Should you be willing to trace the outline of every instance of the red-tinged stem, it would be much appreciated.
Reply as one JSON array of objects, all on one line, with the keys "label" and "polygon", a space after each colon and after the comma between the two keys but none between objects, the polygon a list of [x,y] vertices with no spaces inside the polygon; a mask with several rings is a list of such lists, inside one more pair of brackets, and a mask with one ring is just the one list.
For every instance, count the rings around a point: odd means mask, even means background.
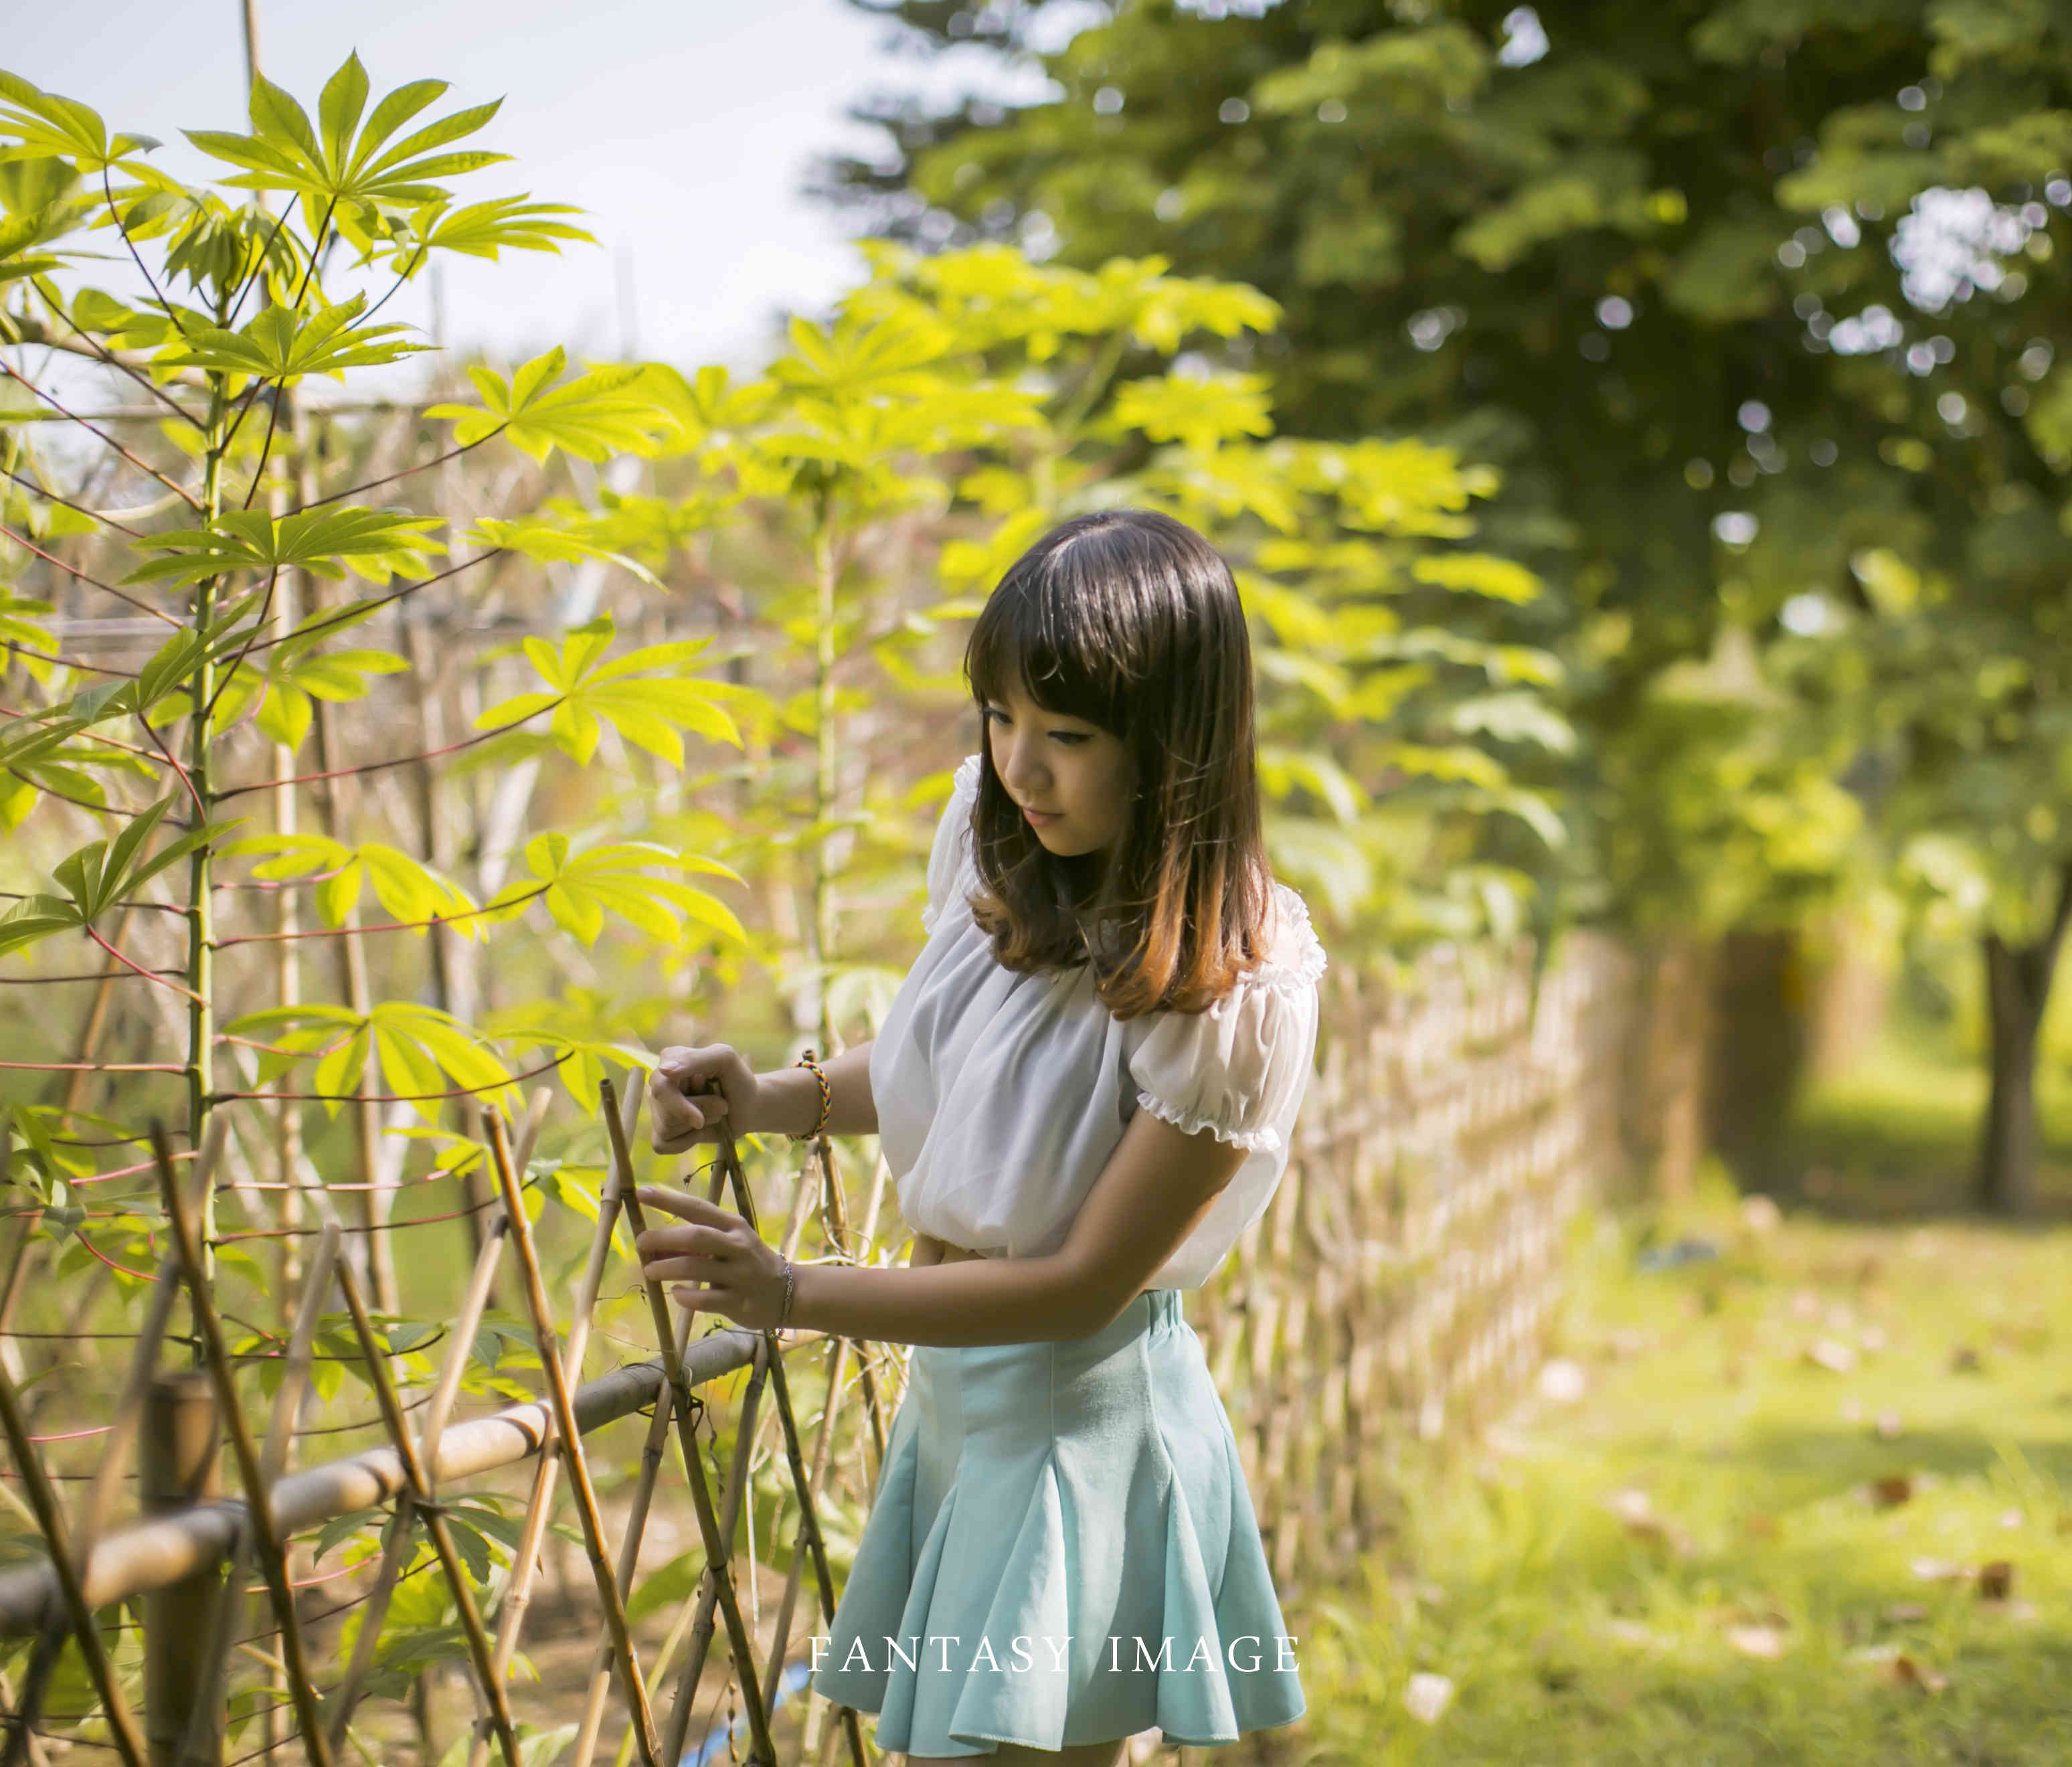
[{"label": "red-tinged stem", "polygon": [[545,883],[537,889],[495,905],[494,909],[485,907],[411,923],[380,923],[351,927],[323,928],[236,936],[214,943],[218,951],[242,944],[317,938],[339,938],[402,931],[421,931],[471,919],[492,912],[502,913],[545,894],[552,886]]},{"label": "red-tinged stem", "polygon": [[[212,1093],[212,1102],[218,1103],[236,1099],[257,1099],[350,1103],[432,1102],[476,1096],[550,1072],[570,1058],[572,1052],[565,1051],[536,1067],[482,1086],[416,1095],[350,1094],[240,1091]],[[345,1231],[379,1231],[379,1224],[374,1228]]]},{"label": "red-tinged stem", "polygon": [[19,769],[10,766],[6,770],[9,774],[41,793],[92,813],[134,817],[146,812],[117,806],[101,805],[61,791],[44,783],[31,779]]},{"label": "red-tinged stem", "polygon": [[259,615],[247,635],[246,641],[227,668],[223,670],[204,713],[204,717],[212,716],[216,705],[249,655],[260,631],[265,629],[269,619],[280,575],[280,567],[277,565],[270,573]]},{"label": "red-tinged stem", "polygon": [[178,495],[199,514],[203,506],[193,495],[144,462],[92,422],[68,409],[52,396],[1,360],[0,370],[24,386],[68,421],[79,425],[134,466]]},{"label": "red-tinged stem", "polygon": [[136,672],[105,667],[52,653],[46,653],[10,639],[5,646],[6,651],[70,668],[108,676],[134,680],[138,678]]},{"label": "red-tinged stem", "polygon": [[142,967],[130,960],[91,927],[83,928],[88,937],[125,969],[192,1002],[199,1003],[199,997],[189,988]]},{"label": "red-tinged stem", "polygon": [[4,468],[0,468],[8,479],[47,500],[60,504],[92,520],[135,538],[144,537],[140,532],[114,519],[55,493],[42,484]]},{"label": "red-tinged stem", "polygon": [[[124,742],[118,739],[89,729],[79,734],[92,740],[140,758],[157,765],[164,754],[162,748],[156,752]],[[59,717],[59,713],[50,710],[23,711],[0,705],[0,715],[29,721],[53,721]]]},{"label": "red-tinged stem", "polygon": [[[6,985],[42,985],[130,979],[130,972],[117,970],[105,970],[97,972],[80,972],[65,975],[10,977]],[[185,972],[175,968],[156,971],[158,975],[179,975]],[[98,1064],[81,1064],[91,1070],[98,1070]]]},{"label": "red-tinged stem", "polygon": [[461,457],[502,434],[507,425],[502,424],[474,442],[453,448],[446,453],[380,478],[297,506],[290,513],[298,513],[364,494]]},{"label": "red-tinged stem", "polygon": [[361,602],[331,618],[308,623],[296,631],[265,640],[251,647],[253,651],[267,649],[290,638],[306,639],[337,624],[364,617],[374,610],[457,575],[491,559],[501,556],[508,549],[496,548],[476,554],[460,565],[405,585],[403,588],[369,602]]},{"label": "red-tinged stem", "polygon": [[152,740],[167,763],[173,768],[195,806],[198,827],[207,824],[208,813],[199,791],[187,769],[175,758],[142,712],[137,714],[138,722]]},{"label": "red-tinged stem", "polygon": [[418,763],[466,750],[520,727],[565,702],[557,700],[521,719],[432,750],[353,766],[278,779],[257,782],[227,789],[217,794],[219,802],[245,793],[362,775],[397,766]]},{"label": "red-tinged stem", "polygon": [[109,1063],[106,1062],[56,1063],[0,1061],[0,1070],[44,1072],[156,1073],[183,1074],[187,1070],[183,1063]]},{"label": "red-tinged stem", "polygon": [[[121,590],[83,572],[2,524],[0,535],[80,581],[109,594],[140,611],[179,630],[184,630],[179,620]],[[8,368],[6,363],[0,360],[0,370]]]},{"label": "red-tinged stem", "polygon": [[178,416],[198,429],[204,427],[201,421],[179,404],[157,384],[134,364],[122,361],[117,355],[72,322],[60,303],[52,299],[39,278],[36,286],[47,310],[63,319],[68,329],[105,364],[130,378]]}]

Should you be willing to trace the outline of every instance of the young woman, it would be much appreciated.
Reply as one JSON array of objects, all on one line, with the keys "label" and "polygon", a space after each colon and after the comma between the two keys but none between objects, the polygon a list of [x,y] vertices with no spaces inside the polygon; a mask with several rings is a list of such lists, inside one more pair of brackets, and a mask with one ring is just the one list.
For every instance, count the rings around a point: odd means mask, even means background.
[{"label": "young woman", "polygon": [[986,736],[960,769],[929,861],[925,946],[873,1040],[824,1064],[757,1075],[726,1046],[665,1050],[651,1079],[653,1145],[672,1153],[731,1130],[878,1133],[916,1248],[906,1268],[790,1264],[730,1212],[675,1191],[642,1191],[684,1224],[649,1227],[639,1247],[649,1277],[679,1283],[678,1301],[758,1329],[783,1325],[915,1346],[870,1515],[828,1639],[816,1642],[816,1689],[878,1718],[877,1742],[916,1764],[968,1757],[1112,1767],[1127,1738],[1157,1725],[1169,1744],[1215,1744],[1301,1717],[1305,1705],[1228,1418],[1182,1306],[1264,1208],[1281,1178],[1314,1058],[1323,955],[1300,897],[1271,877],[1260,840],[1248,629],[1228,566],[1199,534],[1161,514],[1127,509],[1075,518],[1047,533],[1006,573],[972,630],[965,664]]}]

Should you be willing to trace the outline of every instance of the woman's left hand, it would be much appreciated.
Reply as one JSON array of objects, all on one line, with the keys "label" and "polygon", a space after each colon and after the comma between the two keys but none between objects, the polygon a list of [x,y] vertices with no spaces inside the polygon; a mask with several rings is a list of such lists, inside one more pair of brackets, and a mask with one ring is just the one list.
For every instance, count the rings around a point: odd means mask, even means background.
[{"label": "woman's left hand", "polygon": [[672,1292],[680,1305],[719,1313],[739,1325],[758,1330],[775,1328],[785,1298],[785,1260],[740,1216],[698,1197],[656,1186],[642,1186],[638,1193],[643,1208],[678,1216],[684,1225],[649,1225],[635,1240],[645,1280],[675,1284]]}]

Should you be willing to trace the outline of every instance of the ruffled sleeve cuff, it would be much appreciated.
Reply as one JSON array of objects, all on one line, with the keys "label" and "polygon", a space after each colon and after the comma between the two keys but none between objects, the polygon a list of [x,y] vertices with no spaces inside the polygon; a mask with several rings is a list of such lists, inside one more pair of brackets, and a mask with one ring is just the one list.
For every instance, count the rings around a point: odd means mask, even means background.
[{"label": "ruffled sleeve cuff", "polygon": [[960,762],[953,776],[952,794],[935,832],[927,868],[927,900],[921,915],[923,935],[931,935],[942,911],[949,905],[971,865],[970,818],[979,787],[980,757],[974,754]]},{"label": "ruffled sleeve cuff", "polygon": [[1305,953],[1293,963],[1262,968],[1241,978],[1230,996],[1201,1013],[1166,1013],[1145,1038],[1128,1063],[1140,1107],[1190,1133],[1210,1131],[1219,1140],[1252,1153],[1281,1151],[1310,1077],[1318,1038],[1319,960],[1313,965]]}]

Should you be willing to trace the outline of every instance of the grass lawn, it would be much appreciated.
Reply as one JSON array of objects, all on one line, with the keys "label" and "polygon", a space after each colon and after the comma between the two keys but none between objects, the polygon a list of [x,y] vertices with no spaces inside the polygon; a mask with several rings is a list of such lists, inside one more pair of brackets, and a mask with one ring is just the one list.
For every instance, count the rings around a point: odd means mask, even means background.
[{"label": "grass lawn", "polygon": [[[1841,1196],[1824,1217],[1790,1206],[1774,1227],[1721,1187],[1652,1223],[1601,1221],[1583,1238],[1564,1346],[1571,1397],[1552,1383],[1488,1438],[1413,1476],[1401,1534],[1367,1560],[1367,1587],[1309,1602],[1301,1658],[1311,1715],[1273,1749],[1276,1762],[1696,1767],[1906,1767],[1932,1762],[2033,1767],[2072,1763],[2072,1227],[2008,1231],[1954,1216],[1877,1222],[1866,1198]],[[1866,1112],[1864,1087],[1807,1114],[1807,1137],[1844,1186],[1854,1169],[1845,1125]],[[1646,1272],[1635,1252],[1688,1236],[1708,1239],[1720,1255]]]}]

